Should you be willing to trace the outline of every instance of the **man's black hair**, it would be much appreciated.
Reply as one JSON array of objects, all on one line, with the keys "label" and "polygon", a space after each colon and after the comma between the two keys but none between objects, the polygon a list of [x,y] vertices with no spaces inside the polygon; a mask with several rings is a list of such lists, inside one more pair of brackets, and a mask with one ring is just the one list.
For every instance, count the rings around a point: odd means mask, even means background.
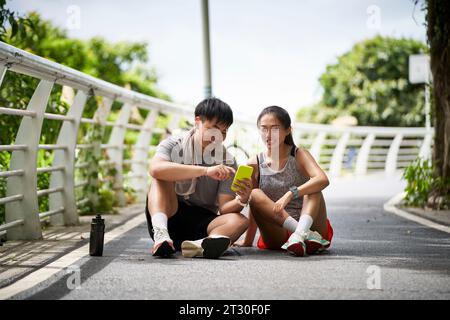
[{"label": "man's black hair", "polygon": [[207,120],[211,121],[212,120],[217,119],[217,123],[225,125],[228,127],[233,123],[233,113],[229,105],[221,100],[217,98],[212,97],[203,100],[196,106],[195,113],[195,117],[199,116],[202,120],[202,121]]}]

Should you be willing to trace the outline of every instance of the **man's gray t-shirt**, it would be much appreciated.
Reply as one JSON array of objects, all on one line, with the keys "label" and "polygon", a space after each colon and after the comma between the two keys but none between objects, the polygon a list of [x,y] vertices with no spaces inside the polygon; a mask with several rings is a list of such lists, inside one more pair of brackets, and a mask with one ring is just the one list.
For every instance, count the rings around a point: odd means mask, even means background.
[{"label": "man's gray t-shirt", "polygon": [[[203,176],[197,178],[196,188],[194,193],[186,197],[178,195],[178,200],[186,203],[190,205],[193,205],[205,208],[215,213],[218,213],[218,197],[219,193],[227,194],[234,197],[235,193],[231,189],[231,187],[234,176],[231,176],[230,179],[222,181],[215,180],[209,177]],[[155,155],[156,156],[165,160],[173,162],[179,162],[172,159],[172,151],[175,147],[180,148],[182,137],[170,136],[161,142],[157,147]],[[228,153],[227,158],[233,160],[231,164],[227,164],[237,170],[236,160]],[[212,166],[217,164],[207,164],[203,162],[200,166]],[[224,156],[227,152],[224,146]]]}]

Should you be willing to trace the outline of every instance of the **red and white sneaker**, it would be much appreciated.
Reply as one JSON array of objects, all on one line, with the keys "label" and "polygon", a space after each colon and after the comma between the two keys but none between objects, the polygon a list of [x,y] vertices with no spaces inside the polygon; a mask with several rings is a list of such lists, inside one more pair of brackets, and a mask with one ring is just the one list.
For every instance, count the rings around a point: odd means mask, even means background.
[{"label": "red and white sneaker", "polygon": [[154,244],[152,252],[153,257],[154,256],[167,257],[176,252],[172,241],[168,233],[168,230],[164,228],[155,227],[153,228],[154,236]]},{"label": "red and white sneaker", "polygon": [[325,250],[330,246],[330,242],[324,239],[318,232],[314,231],[309,231],[307,234],[305,241],[306,249],[307,254],[310,255],[317,252],[321,252]]},{"label": "red and white sneaker", "polygon": [[291,234],[291,235],[287,241],[281,248],[286,250],[290,253],[296,256],[302,257],[307,255],[305,240],[307,236],[307,233],[299,234],[295,232]]}]

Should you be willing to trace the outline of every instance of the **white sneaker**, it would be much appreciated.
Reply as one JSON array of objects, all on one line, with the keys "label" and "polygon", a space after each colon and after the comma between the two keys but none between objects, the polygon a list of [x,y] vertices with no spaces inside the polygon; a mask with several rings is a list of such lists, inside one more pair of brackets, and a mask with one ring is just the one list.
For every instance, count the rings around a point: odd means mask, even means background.
[{"label": "white sneaker", "polygon": [[197,257],[203,257],[211,259],[216,259],[220,257],[228,248],[230,244],[230,238],[223,236],[212,236],[199,240],[191,241],[187,240],[182,243],[181,247],[183,256],[188,258]]},{"label": "white sneaker", "polygon": [[160,256],[165,257],[175,253],[175,249],[172,241],[169,235],[168,230],[164,228],[154,227],[153,230],[154,234],[153,239],[154,237],[154,243],[153,250],[152,252],[153,256]]}]

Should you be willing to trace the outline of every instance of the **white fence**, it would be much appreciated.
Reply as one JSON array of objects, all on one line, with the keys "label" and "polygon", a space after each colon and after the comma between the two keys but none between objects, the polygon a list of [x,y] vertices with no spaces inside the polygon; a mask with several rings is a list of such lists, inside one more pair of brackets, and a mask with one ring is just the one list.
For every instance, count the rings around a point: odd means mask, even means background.
[{"label": "white fence", "polygon": [[[0,114],[21,117],[20,126],[13,144],[0,146],[0,152],[11,152],[9,169],[0,173],[0,179],[7,179],[6,195],[0,199],[0,205],[5,205],[6,223],[0,226],[0,235],[7,232],[8,239],[37,239],[42,237],[41,221],[46,219],[57,225],[74,225],[78,223],[78,207],[90,201],[95,201],[95,195],[86,186],[97,186],[111,179],[119,205],[126,205],[123,190],[125,184],[132,186],[137,195],[138,201],[144,201],[149,181],[148,164],[155,146],[150,144],[153,136],[168,133],[164,128],[156,128],[157,117],[164,115],[170,118],[168,129],[172,132],[180,127],[180,121],[192,121],[194,109],[144,95],[92,77],[0,42],[0,86],[8,71],[36,78],[39,82],[25,110],[0,106]],[[338,128],[326,125],[316,125],[296,123],[294,130],[296,142],[301,146],[308,148],[324,169],[334,176],[347,173],[361,174],[382,170],[389,174],[404,167],[418,156],[429,157],[433,132],[420,128],[387,128],[365,127]],[[248,155],[261,150],[255,122],[247,119],[236,119],[227,139],[228,148],[242,163]],[[74,93],[69,110],[65,115],[46,112],[51,90],[61,90]],[[79,142],[79,127],[83,124],[112,129],[107,142],[102,142],[102,136],[88,144]],[[56,144],[40,144],[42,127],[45,120],[62,121]],[[52,165],[45,167],[37,167],[37,157],[40,150],[53,152]],[[99,101],[97,110],[92,118],[82,117],[87,100],[94,97]],[[77,161],[79,152],[88,149],[102,159],[98,163]],[[131,113],[138,108],[149,111],[142,125],[130,123]],[[37,190],[37,175],[50,172],[50,185],[48,189]],[[114,101],[123,103],[118,116],[114,121],[107,121]],[[98,177],[98,167],[114,167],[114,177]],[[130,145],[124,140],[127,129],[138,133],[136,143]],[[49,211],[39,212],[38,199],[48,197]],[[88,171],[89,180],[76,181],[76,172],[83,170]],[[131,149],[131,159],[125,159],[124,153],[127,148]],[[75,198],[79,189],[86,190],[81,198]]]}]

